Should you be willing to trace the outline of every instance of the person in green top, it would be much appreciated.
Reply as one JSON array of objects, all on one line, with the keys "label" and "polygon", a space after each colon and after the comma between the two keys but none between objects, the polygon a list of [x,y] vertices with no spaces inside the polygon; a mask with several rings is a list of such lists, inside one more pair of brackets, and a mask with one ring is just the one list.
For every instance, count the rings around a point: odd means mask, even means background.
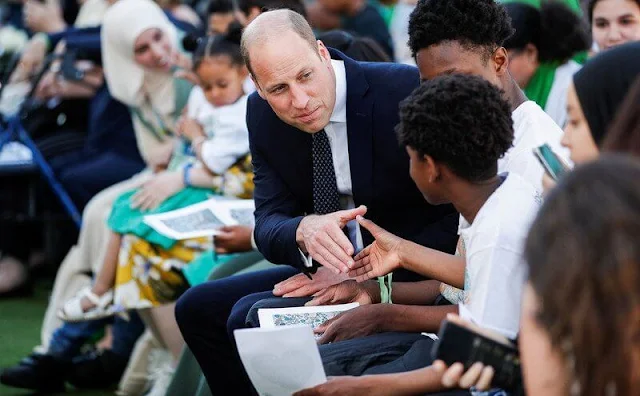
[{"label": "person in green top", "polygon": [[575,12],[562,3],[544,1],[538,9],[524,2],[510,2],[504,5],[511,19],[516,32],[504,43],[510,58],[509,71],[528,97],[545,110],[558,125],[563,126],[566,121],[565,101],[567,88],[570,83],[572,75],[580,69],[580,65],[572,59],[576,54],[590,49],[591,41],[587,26]]}]

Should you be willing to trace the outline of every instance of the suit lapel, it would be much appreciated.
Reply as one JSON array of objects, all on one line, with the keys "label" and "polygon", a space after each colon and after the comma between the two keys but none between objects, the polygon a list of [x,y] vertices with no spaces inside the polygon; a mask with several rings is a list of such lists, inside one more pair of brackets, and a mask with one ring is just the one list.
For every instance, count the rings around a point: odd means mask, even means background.
[{"label": "suit lapel", "polygon": [[361,66],[354,61],[345,57],[344,60],[347,78],[347,126],[350,166],[353,194],[356,205],[367,205],[371,203],[373,198],[373,109],[374,102],[373,95],[368,94],[369,86]]}]

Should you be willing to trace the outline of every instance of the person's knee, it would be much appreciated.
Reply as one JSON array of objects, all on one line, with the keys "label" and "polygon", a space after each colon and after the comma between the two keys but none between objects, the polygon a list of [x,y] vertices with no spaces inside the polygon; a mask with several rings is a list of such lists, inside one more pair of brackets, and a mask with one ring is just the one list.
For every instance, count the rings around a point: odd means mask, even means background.
[{"label": "person's knee", "polygon": [[107,215],[109,213],[110,205],[106,202],[101,194],[96,194],[93,198],[89,200],[84,209],[83,214],[83,223],[90,227],[90,225],[98,223],[104,223]]},{"label": "person's knee", "polygon": [[258,311],[261,309],[286,308],[291,307],[299,307],[303,306],[312,299],[308,297],[294,298],[271,297],[271,298],[262,299],[253,304],[248,313],[246,319],[246,324],[250,327],[260,327]]},{"label": "person's knee", "polygon": [[199,303],[200,295],[198,288],[204,285],[200,285],[187,290],[176,302],[174,311],[176,320],[183,335],[187,332],[194,326],[198,326],[193,322],[198,322],[200,318],[198,312],[202,309],[198,306],[202,303],[200,301]]}]

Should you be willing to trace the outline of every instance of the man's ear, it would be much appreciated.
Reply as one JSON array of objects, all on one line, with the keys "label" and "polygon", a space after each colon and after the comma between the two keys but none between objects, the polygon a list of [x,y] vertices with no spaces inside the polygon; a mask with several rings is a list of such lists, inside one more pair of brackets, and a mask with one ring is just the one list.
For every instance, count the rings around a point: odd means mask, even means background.
[{"label": "man's ear", "polygon": [[497,75],[502,76],[508,72],[509,60],[507,51],[504,47],[500,47],[494,51],[491,61],[493,62]]},{"label": "man's ear", "polygon": [[426,173],[429,182],[432,183],[440,178],[440,170],[439,165],[435,162],[431,156],[425,155],[424,154],[423,159],[424,163],[425,161]]},{"label": "man's ear", "polygon": [[331,56],[328,49],[327,48],[321,40],[317,40],[318,50],[318,52],[321,58],[325,61],[330,62],[331,60]]}]

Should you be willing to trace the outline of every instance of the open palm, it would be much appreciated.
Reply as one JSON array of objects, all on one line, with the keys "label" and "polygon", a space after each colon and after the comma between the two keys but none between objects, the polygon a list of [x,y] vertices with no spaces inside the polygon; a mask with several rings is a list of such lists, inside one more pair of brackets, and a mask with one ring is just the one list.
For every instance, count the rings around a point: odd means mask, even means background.
[{"label": "open palm", "polygon": [[360,282],[388,274],[401,266],[400,249],[403,239],[381,228],[371,221],[359,216],[358,220],[359,224],[370,232],[375,239],[373,243],[356,255],[354,259],[354,263],[348,275]]}]

